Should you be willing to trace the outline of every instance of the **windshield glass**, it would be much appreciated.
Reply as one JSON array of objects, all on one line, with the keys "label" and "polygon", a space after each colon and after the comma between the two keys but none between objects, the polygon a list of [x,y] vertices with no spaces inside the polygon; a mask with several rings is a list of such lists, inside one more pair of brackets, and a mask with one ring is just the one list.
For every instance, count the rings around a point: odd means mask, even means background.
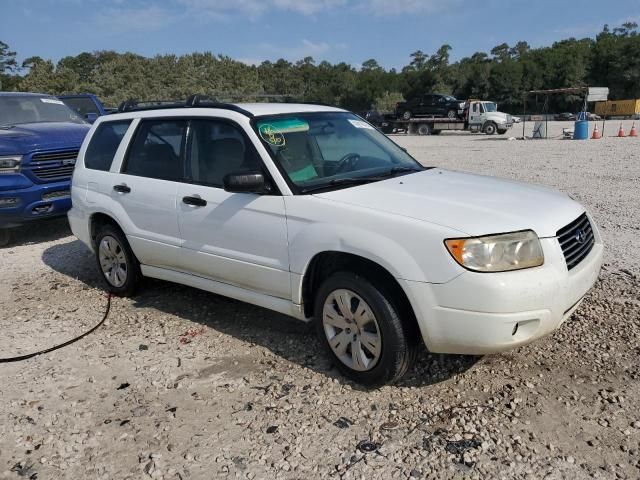
[{"label": "windshield glass", "polygon": [[424,169],[415,160],[393,142],[369,124],[353,114],[345,112],[328,113],[305,113],[258,118],[254,125],[256,131],[280,168],[294,185],[303,193],[350,183],[362,183],[379,180],[401,174],[410,173]]},{"label": "windshield glass", "polygon": [[29,123],[52,122],[62,122],[85,123],[77,114],[72,111],[60,100],[52,97],[22,96],[0,96],[0,126],[8,126]]},{"label": "windshield glass", "polygon": [[492,102],[484,102],[484,105],[486,112],[497,112],[497,104]]}]

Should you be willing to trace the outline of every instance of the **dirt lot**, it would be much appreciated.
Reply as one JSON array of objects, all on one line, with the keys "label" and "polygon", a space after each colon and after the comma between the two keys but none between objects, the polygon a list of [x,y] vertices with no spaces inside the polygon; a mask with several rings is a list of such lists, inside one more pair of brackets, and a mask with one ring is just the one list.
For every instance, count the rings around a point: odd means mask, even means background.
[{"label": "dirt lot", "polygon": [[[436,137],[393,137],[424,163],[548,185],[569,193],[591,209],[607,245],[606,262],[598,284],[573,317],[556,334],[507,354],[482,357],[423,355],[401,384],[367,392],[343,380],[322,354],[310,327],[278,314],[193,289],[150,280],[135,299],[113,299],[109,320],[96,333],[62,350],[19,363],[0,364],[0,479],[68,479],[353,478],[507,478],[640,478],[640,254],[636,244],[640,231],[640,139],[606,138],[600,141],[513,141],[480,135],[446,134]],[[99,322],[107,303],[92,255],[71,235],[63,220],[37,227],[19,231],[16,244],[0,252],[0,358],[20,354],[61,342]],[[556,136],[564,125],[553,123],[549,129]],[[607,136],[617,127],[610,122]]]}]

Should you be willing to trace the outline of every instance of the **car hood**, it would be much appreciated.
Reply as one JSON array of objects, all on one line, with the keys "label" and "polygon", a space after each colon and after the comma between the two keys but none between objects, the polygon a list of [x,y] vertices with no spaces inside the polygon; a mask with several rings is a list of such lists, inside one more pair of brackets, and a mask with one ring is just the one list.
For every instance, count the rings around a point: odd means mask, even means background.
[{"label": "car hood", "polygon": [[43,150],[63,148],[78,148],[81,144],[90,128],[90,125],[67,122],[45,122],[41,123],[20,124],[9,128],[0,128],[0,155],[25,154],[39,150]]},{"label": "car hood", "polygon": [[566,195],[548,188],[519,182],[434,168],[421,172],[392,179],[315,195],[320,198],[408,217],[444,226],[474,236],[531,229],[540,237],[553,237],[559,229],[571,222],[584,212],[584,208]]}]

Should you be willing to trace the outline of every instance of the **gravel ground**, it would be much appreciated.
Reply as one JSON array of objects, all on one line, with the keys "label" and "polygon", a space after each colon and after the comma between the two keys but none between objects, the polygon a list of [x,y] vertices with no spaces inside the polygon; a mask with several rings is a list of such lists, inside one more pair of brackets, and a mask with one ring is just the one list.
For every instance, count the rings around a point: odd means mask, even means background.
[{"label": "gravel ground", "polygon": [[[640,226],[640,140],[609,138],[598,141],[512,141],[455,133],[431,137],[393,137],[423,163],[549,185],[571,194],[591,210],[607,244],[606,263],[597,285],[570,320],[551,336],[506,354],[478,357],[421,354],[416,365],[399,384],[368,392],[342,379],[324,356],[309,326],[274,313],[190,288],[149,280],[135,299],[113,299],[109,318],[97,332],[64,349],[20,363],[0,364],[0,479],[70,479],[351,478],[506,479],[640,478],[640,360],[640,255],[633,245]],[[60,220],[17,232],[16,243],[0,252],[0,358],[54,345],[98,323],[108,302],[92,257]],[[560,133],[563,124],[551,123],[550,132]]]}]

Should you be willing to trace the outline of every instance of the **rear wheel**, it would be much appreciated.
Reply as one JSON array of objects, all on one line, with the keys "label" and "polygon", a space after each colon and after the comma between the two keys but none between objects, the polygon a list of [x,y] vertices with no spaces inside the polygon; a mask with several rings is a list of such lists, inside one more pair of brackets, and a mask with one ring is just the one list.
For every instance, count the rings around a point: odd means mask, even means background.
[{"label": "rear wheel", "polygon": [[492,122],[487,122],[483,128],[483,132],[488,135],[492,135],[496,133],[497,129],[496,124]]},{"label": "rear wheel", "polygon": [[417,129],[418,135],[430,135],[431,133],[431,129],[429,125],[427,124],[420,124]]},{"label": "rear wheel", "polygon": [[411,119],[412,115],[412,112],[408,110],[402,114],[402,118],[405,120],[407,120]]},{"label": "rear wheel", "polygon": [[332,357],[337,368],[347,377],[361,384],[372,387],[394,382],[404,375],[415,359],[418,344],[416,335],[411,335],[408,326],[403,324],[393,298],[384,291],[357,274],[349,272],[338,272],[326,279],[318,290],[315,303],[315,321],[319,337],[327,353]]},{"label": "rear wheel", "polygon": [[142,276],[139,263],[132,251],[122,231],[113,225],[108,224],[101,227],[96,236],[95,245],[96,259],[100,270],[110,292],[120,296],[131,296],[135,291],[140,282]]}]

